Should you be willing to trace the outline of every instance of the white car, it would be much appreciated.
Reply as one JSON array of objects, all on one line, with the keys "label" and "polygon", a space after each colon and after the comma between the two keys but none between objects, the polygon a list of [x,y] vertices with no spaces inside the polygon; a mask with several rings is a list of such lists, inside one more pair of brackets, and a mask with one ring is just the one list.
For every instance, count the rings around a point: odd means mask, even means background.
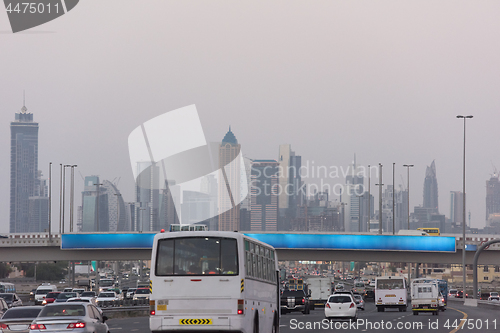
[{"label": "white car", "polygon": [[500,297],[498,292],[490,292],[490,296],[488,297],[488,301],[500,301]]},{"label": "white car", "polygon": [[342,283],[338,283],[335,288],[337,290],[344,290],[345,288],[344,284]]},{"label": "white car", "polygon": [[357,310],[358,308],[355,301],[350,293],[339,293],[330,295],[325,305],[325,315],[326,319],[343,318],[348,318],[354,321],[358,320],[357,319]]},{"label": "white car", "polygon": [[371,287],[375,287],[375,280],[371,280],[373,281],[370,281],[369,286]]},{"label": "white car", "polygon": [[99,294],[96,300],[98,305],[100,306],[104,304],[106,302],[111,302],[119,300],[119,298],[114,291],[104,291]]}]

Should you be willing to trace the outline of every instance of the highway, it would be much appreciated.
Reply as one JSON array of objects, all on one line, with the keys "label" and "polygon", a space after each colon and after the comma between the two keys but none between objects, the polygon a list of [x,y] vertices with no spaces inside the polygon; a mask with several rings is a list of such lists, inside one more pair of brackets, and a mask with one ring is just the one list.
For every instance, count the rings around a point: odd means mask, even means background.
[{"label": "highway", "polygon": [[[399,312],[395,310],[387,310],[383,313],[377,312],[374,302],[367,302],[365,311],[360,310],[356,324],[351,324],[347,321],[337,321],[329,322],[324,319],[323,309],[314,309],[308,316],[301,313],[289,313],[281,317],[280,333],[309,332],[345,331],[368,332],[431,332],[444,333],[467,332],[500,332],[500,307],[493,308],[479,307],[465,307],[462,301],[450,301],[448,309],[437,316],[429,314],[412,315],[409,307],[407,312]],[[108,323],[111,332],[127,333],[132,332],[150,333],[148,321],[148,317],[134,317],[130,318],[110,319]],[[461,323],[464,323],[463,328],[457,329]]]}]

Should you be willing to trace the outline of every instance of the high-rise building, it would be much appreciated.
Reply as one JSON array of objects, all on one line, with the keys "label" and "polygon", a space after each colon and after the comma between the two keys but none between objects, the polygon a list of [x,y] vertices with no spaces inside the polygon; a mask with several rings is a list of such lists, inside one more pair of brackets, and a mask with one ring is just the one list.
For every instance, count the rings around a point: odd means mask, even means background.
[{"label": "high-rise building", "polygon": [[463,216],[463,193],[460,191],[450,191],[450,221],[453,227],[457,227],[462,226]]},{"label": "high-rise building", "polygon": [[[346,226],[345,224],[346,231],[359,231],[359,217],[360,209],[364,206],[363,202],[360,204],[358,196],[360,195],[364,195],[364,179],[362,167],[356,165],[356,157],[355,154],[350,174],[346,176],[346,184],[341,196],[341,201],[348,206],[344,209]],[[363,220],[363,211],[361,211],[361,216]],[[369,200],[367,196],[365,200]],[[361,201],[364,201],[363,197]]]},{"label": "high-rise building", "polygon": [[159,231],[159,190],[160,182],[159,169],[158,165],[149,161],[137,163],[136,192],[135,190],[136,199],[135,224],[133,230],[136,231]]},{"label": "high-rise building", "polygon": [[303,204],[305,195],[301,189],[302,183],[300,171],[301,169],[301,156],[297,156],[294,151],[291,150],[291,144],[283,144],[279,146],[279,156],[278,160],[279,166],[279,192],[278,197],[279,225],[278,230],[290,230],[291,222],[293,220],[297,217],[297,207]]},{"label": "high-rise building", "polygon": [[102,188],[104,189],[104,193],[107,195],[108,203],[107,202],[108,210],[109,230],[110,232],[123,231],[130,231],[127,225],[127,220],[125,203],[122,196],[120,192],[117,188],[115,184],[105,179],[102,184]]},{"label": "high-rise building", "polygon": [[435,161],[433,161],[430,166],[426,167],[426,174],[424,182],[423,199],[423,208],[431,209],[431,213],[439,214],[438,203],[438,187],[436,173]]},{"label": "high-rise building", "polygon": [[500,213],[500,185],[499,176],[496,171],[487,182],[486,180],[486,220],[488,220],[490,214]]},{"label": "high-rise building", "polygon": [[105,232],[109,231],[108,194],[106,190],[100,182],[98,176],[87,176],[84,180],[84,190],[82,193],[82,218],[81,231],[86,232]]},{"label": "high-rise building", "polygon": [[218,230],[223,231],[236,231],[240,230],[239,223],[240,203],[240,189],[242,173],[241,165],[241,161],[238,157],[241,147],[230,127],[229,130],[224,137],[219,147],[219,154],[218,203],[219,212],[218,221]]},{"label": "high-rise building", "polygon": [[279,163],[275,160],[254,160],[252,164],[251,179],[251,200],[250,227],[251,231],[277,231],[278,223],[278,183],[279,171],[278,173]]},{"label": "high-rise building", "polygon": [[[15,114],[15,121],[10,123],[11,136],[10,187],[10,233],[29,232],[41,232],[48,228],[48,213],[44,213],[48,208],[48,200],[42,199],[34,199],[45,196],[41,190],[38,166],[38,123],[33,121],[33,114],[28,112],[24,105],[20,112]],[[30,217],[30,211],[38,216]],[[30,209],[30,200],[32,200]]]}]

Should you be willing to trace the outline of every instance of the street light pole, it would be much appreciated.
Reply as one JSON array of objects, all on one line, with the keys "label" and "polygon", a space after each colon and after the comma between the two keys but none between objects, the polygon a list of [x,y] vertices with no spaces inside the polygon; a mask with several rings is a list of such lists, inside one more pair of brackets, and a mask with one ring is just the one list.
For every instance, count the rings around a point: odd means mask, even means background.
[{"label": "street light pole", "polygon": [[73,226],[73,218],[74,212],[73,214],[74,208],[74,168],[78,166],[76,165],[71,165],[71,184],[70,203],[70,232],[73,232],[74,227]]},{"label": "street light pole", "polygon": [[370,232],[370,228],[371,210],[371,193],[370,189],[371,183],[371,172],[370,165],[368,165],[368,215],[367,228],[367,232]]},{"label": "street light pole", "polygon": [[[463,156],[463,210],[462,233],[463,244],[462,253],[463,278],[463,294],[466,295],[466,235],[466,229],[465,225],[466,221],[466,191],[465,193],[466,185],[466,119],[470,119],[474,117],[471,115],[464,116],[462,115],[457,115],[456,117],[463,120],[464,125]],[[477,291],[473,290],[473,296]],[[465,295],[464,298],[465,301]]]},{"label": "street light pole", "polygon": [[64,233],[65,225],[65,190],[66,186],[65,181],[65,172],[67,167],[71,167],[71,165],[63,165],[63,177],[62,196],[62,233]]},{"label": "street light pole", "polygon": [[407,196],[408,220],[408,230],[410,230],[410,204],[409,197],[410,199],[409,192],[410,187],[409,178],[409,168],[415,166],[410,164],[405,164],[404,167],[407,167],[407,179],[408,183],[407,188]]},{"label": "street light pole", "polygon": [[393,179],[392,198],[392,223],[393,235],[395,235],[395,163],[393,163]]}]

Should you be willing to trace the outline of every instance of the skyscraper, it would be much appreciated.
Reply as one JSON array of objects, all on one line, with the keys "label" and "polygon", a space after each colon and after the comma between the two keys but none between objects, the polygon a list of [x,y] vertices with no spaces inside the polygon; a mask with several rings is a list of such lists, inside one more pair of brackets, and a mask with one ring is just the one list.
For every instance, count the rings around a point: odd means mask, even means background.
[{"label": "skyscraper", "polygon": [[457,227],[462,225],[463,217],[463,193],[460,191],[450,191],[450,219],[452,226]]},{"label": "skyscraper", "polygon": [[439,214],[438,203],[438,187],[436,173],[435,161],[433,161],[430,167],[428,166],[426,170],[426,174],[424,182],[423,199],[423,208],[431,209],[430,210],[431,213]]},{"label": "skyscraper", "polygon": [[156,164],[148,161],[143,162],[137,162],[136,195],[136,202],[138,203],[136,207],[136,224],[133,230],[136,231],[158,231],[159,230],[159,187],[160,183],[159,168]]},{"label": "skyscraper", "polygon": [[108,194],[106,190],[99,182],[99,176],[87,176],[84,180],[84,190],[82,193],[82,227],[81,231],[86,232],[105,231],[109,231]]},{"label": "skyscraper", "polygon": [[300,172],[301,166],[301,156],[297,156],[294,151],[291,150],[291,144],[283,144],[279,146],[279,156],[278,160],[279,166],[279,192],[278,197],[279,223],[278,230],[290,230],[291,221],[297,217],[297,206],[303,204],[303,199],[304,195],[301,190],[301,186],[302,184]]},{"label": "skyscraper", "polygon": [[279,163],[274,160],[254,160],[252,164],[251,179],[251,201],[250,224],[251,231],[277,231],[278,209],[278,171]]},{"label": "skyscraper", "polygon": [[495,169],[495,172],[487,182],[486,180],[486,221],[489,218],[490,214],[500,213],[500,183],[498,174]]},{"label": "skyscraper", "polygon": [[236,203],[240,203],[240,183],[242,174],[240,167],[240,160],[238,157],[242,146],[238,142],[230,127],[229,130],[224,137],[219,148],[219,192],[218,205],[220,213],[218,219],[218,230],[223,231],[239,231],[239,221],[240,205]]},{"label": "skyscraper", "polygon": [[[15,120],[10,124],[11,134],[10,195],[10,233],[27,232],[41,232],[48,228],[48,200],[35,200],[34,197],[40,197],[44,195],[41,192],[38,165],[38,123],[33,121],[33,114],[27,112],[27,108],[23,105],[21,111],[15,114]],[[37,212],[37,217],[33,217],[31,227],[30,226],[30,198],[32,198],[31,209],[32,212]]]}]

